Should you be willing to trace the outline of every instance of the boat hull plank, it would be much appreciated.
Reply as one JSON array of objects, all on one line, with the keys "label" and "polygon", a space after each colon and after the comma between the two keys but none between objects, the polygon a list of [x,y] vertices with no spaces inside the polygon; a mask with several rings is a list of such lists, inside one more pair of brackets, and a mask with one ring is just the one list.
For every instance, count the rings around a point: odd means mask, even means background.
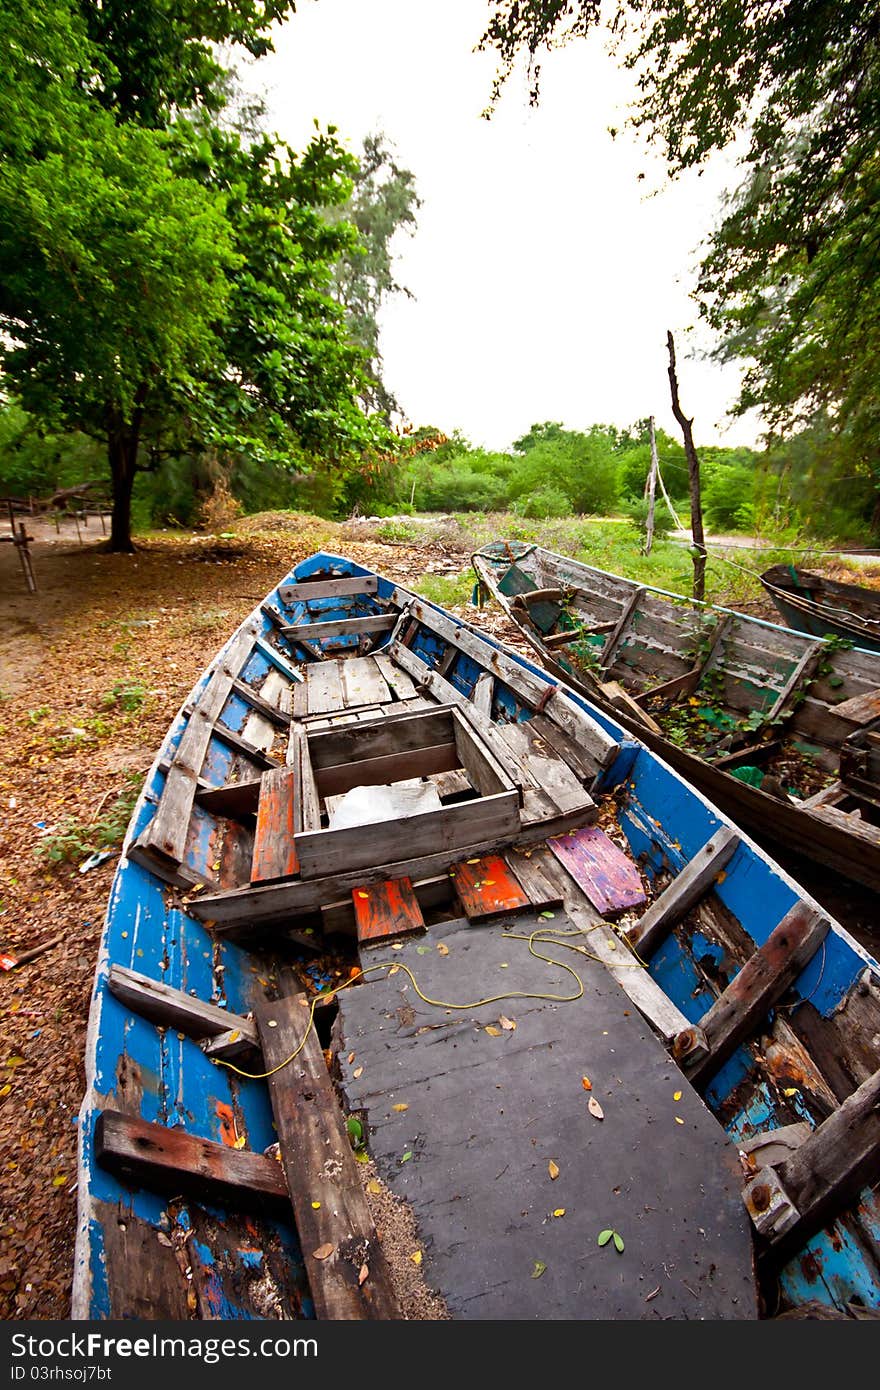
[{"label": "boat hull plank", "polygon": [[645,902],[646,894],[638,870],[633,862],[609,838],[603,830],[590,826],[549,839],[547,846],[581,888],[602,915],[616,914]]},{"label": "boat hull plank", "polygon": [[351,890],[358,941],[361,946],[391,939],[425,930],[425,922],[410,879],[405,877],[397,880],[386,880],[377,884],[361,886]]},{"label": "boat hull plank", "polygon": [[[403,971],[340,995],[339,1036],[344,1088],[351,1110],[366,1114],[378,1173],[413,1209],[423,1248],[427,1283],[442,1294],[454,1319],[506,1319],[703,1317],[733,1319],[755,1317],[751,1254],[736,1150],[671,1064],[661,1044],[628,1009],[629,1001],[600,964],[551,945],[538,948],[571,961],[584,985],[584,996],[567,1004],[537,999],[500,1000],[450,1015],[420,1002]],[[431,943],[447,949],[419,955],[413,945],[377,958],[410,966],[422,992],[432,998],[465,1003],[500,989],[572,996],[576,983],[558,966],[538,961],[498,923],[457,931],[442,923],[431,929]],[[516,926],[522,936],[549,926],[572,929],[562,913],[552,922],[527,913]],[[599,1231],[616,1228],[625,1242],[625,1257],[596,1243]],[[599,1122],[589,1111],[581,1077],[587,1075],[606,1118]],[[498,1026],[503,1013],[516,1029]],[[645,1298],[659,1284],[656,1302]]]},{"label": "boat hull plank", "polygon": [[264,882],[287,877],[296,873],[299,867],[294,838],[294,811],[296,787],[300,774],[298,769],[283,767],[264,773],[261,782],[250,878],[252,882]]},{"label": "boat hull plank", "polygon": [[455,863],[450,870],[456,893],[469,920],[480,920],[506,912],[516,912],[532,906],[529,896],[501,856],[484,856]]},{"label": "boat hull plank", "polygon": [[257,1006],[256,1015],[267,1072],[277,1068],[268,1080],[281,1154],[317,1318],[343,1319],[400,1318],[400,1311],[392,1288],[390,1272],[369,1209],[344,1121],[317,1037],[309,1026],[310,1012],[305,993],[296,993]]}]

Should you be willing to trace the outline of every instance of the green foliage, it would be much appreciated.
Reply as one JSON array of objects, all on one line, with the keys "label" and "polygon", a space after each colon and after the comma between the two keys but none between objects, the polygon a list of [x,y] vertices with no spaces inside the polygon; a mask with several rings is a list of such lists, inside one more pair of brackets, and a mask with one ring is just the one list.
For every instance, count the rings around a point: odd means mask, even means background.
[{"label": "green foliage", "polygon": [[520,503],[520,509],[523,516],[542,519],[555,518],[571,515],[572,511],[570,499],[562,489],[551,484],[547,484],[537,488],[526,496]]},{"label": "green foliage", "polygon": [[612,439],[602,427],[596,426],[587,434],[564,429],[556,425],[536,427],[515,448],[525,445],[511,481],[510,494],[513,500],[524,498],[540,489],[551,489],[566,496],[572,511],[583,514],[606,514],[614,509],[618,501],[617,460]]},{"label": "green foliage", "polygon": [[139,711],[147,698],[147,689],[140,681],[124,680],[115,683],[109,692],[102,697],[101,705],[105,710],[118,709],[128,713],[133,713]]},{"label": "green foliage", "polygon": [[292,6],[265,0],[186,0],[166,14],[166,6],[77,5],[74,0],[47,0],[34,11],[12,2],[0,10],[0,41],[10,57],[0,78],[0,324],[3,371],[22,404],[47,430],[82,431],[106,442],[115,491],[113,548],[129,547],[128,512],[135,470],[175,457],[180,465],[207,452],[232,468],[241,457],[278,469],[318,454],[343,475],[351,457],[387,438],[357,405],[364,384],[362,351],[349,341],[343,310],[331,294],[334,263],[358,236],[345,220],[331,225],[321,210],[347,201],[358,165],[329,132],[316,134],[301,157],[272,137],[219,128],[212,120],[226,98],[228,81],[214,45],[232,41],[257,54],[268,49],[268,26]]},{"label": "green foliage", "polygon": [[104,812],[91,822],[82,822],[71,816],[65,816],[51,832],[38,842],[35,853],[48,865],[57,866],[61,864],[82,862],[94,853],[117,848],[122,843],[144,779],[142,774],[129,774],[123,791]]},{"label": "green foliage", "polygon": [[[675,527],[675,522],[663,499],[657,498],[655,502],[654,513],[653,536],[655,540],[665,538]],[[642,541],[647,537],[647,522],[649,506],[648,499],[643,496],[627,505],[627,510],[633,521],[636,532]]]},{"label": "green foliage", "polygon": [[755,522],[755,473],[750,467],[733,466],[717,468],[708,479],[703,490],[703,507],[707,522],[714,530],[752,530]]}]

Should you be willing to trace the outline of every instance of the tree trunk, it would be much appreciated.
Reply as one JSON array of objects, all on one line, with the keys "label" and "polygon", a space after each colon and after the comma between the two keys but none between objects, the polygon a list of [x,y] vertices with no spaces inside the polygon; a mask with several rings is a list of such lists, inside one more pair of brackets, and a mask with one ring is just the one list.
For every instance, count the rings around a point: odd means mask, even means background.
[{"label": "tree trunk", "polygon": [[651,464],[646,484],[646,494],[648,501],[648,507],[646,519],[646,529],[644,547],[644,555],[650,555],[653,541],[656,487],[658,464],[654,419],[652,415],[649,420],[650,430]]},{"label": "tree trunk", "polygon": [[110,535],[106,548],[112,553],[132,553],[135,549],[131,535],[131,502],[136,469],[146,387],[137,392],[136,403],[131,419],[127,420],[116,410],[109,412],[108,427],[108,455],[112,482],[113,504]]},{"label": "tree trunk", "polygon": [[694,443],[692,429],[693,421],[685,416],[679,400],[674,343],[672,332],[667,331],[667,342],[669,364],[668,373],[670,384],[673,414],[683,433],[685,454],[688,466],[693,548],[692,555],[694,567],[693,594],[694,600],[705,601],[705,575],[707,554],[705,545],[702,514],[699,460]]}]

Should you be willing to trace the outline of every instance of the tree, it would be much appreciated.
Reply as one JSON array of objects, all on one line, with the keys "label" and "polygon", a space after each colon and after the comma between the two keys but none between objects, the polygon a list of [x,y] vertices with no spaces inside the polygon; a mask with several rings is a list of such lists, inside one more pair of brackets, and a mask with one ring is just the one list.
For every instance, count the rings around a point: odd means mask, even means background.
[{"label": "tree", "polygon": [[383,303],[395,293],[412,297],[411,292],[396,281],[393,268],[392,244],[400,231],[414,232],[420,200],[416,193],[414,173],[399,166],[383,133],[365,136],[350,200],[340,209],[327,209],[331,220],[343,218],[357,228],[360,240],[342,253],[334,272],[334,292],[345,308],[352,339],[366,351],[368,380],[363,403],[370,409],[381,411],[386,418],[401,408],[383,381],[378,319]]},{"label": "tree", "polygon": [[[211,44],[233,40],[258,52],[268,42],[264,29],[289,6],[208,0],[175,6],[168,50],[147,59],[171,12],[165,6],[44,0],[36,11],[8,0],[0,12],[0,39],[11,56],[0,81],[0,324],[4,375],[26,409],[62,428],[78,428],[106,442],[115,498],[110,548],[130,550],[130,503],[135,471],[168,450],[241,450],[276,460],[296,453],[297,468],[319,449],[333,459],[369,446],[380,434],[358,408],[362,353],[348,341],[343,313],[330,294],[333,263],[356,235],[346,223],[330,226],[320,209],[349,197],[355,165],[330,132],[317,135],[301,158],[267,135],[250,142],[211,123],[223,86]],[[185,119],[176,108],[185,101],[203,104]]]},{"label": "tree", "polygon": [[[722,337],[717,356],[749,361],[738,410],[759,406],[771,427],[782,432],[803,421],[832,416],[861,448],[863,461],[875,457],[880,411],[875,365],[880,344],[880,238],[877,233],[880,192],[880,10],[867,0],[717,0],[710,5],[695,5],[689,0],[619,0],[610,20],[617,48],[637,77],[638,96],[632,122],[662,144],[673,173],[696,166],[743,131],[749,132],[744,162],[749,173],[713,235],[697,288],[703,314]],[[600,23],[599,6],[589,0],[492,0],[483,46],[495,46],[501,58],[496,97],[519,51],[527,50],[537,100],[540,50],[588,32]],[[877,466],[876,526],[880,530],[880,470]]]}]

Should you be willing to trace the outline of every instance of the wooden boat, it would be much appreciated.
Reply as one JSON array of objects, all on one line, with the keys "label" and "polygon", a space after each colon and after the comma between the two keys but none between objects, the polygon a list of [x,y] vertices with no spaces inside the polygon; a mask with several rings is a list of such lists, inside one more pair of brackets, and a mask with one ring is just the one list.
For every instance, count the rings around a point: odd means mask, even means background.
[{"label": "wooden boat", "polygon": [[[822,1309],[822,1316],[872,1316],[880,1307],[880,1203],[872,1187],[880,1173],[880,966],[773,862],[658,757],[580,695],[428,602],[343,558],[320,553],[299,564],[235,632],[196,685],[161,748],[133,817],[112,889],[95,981],[80,1124],[79,1216],[72,1316],[91,1319],[332,1318],[745,1318]],[[416,1273],[441,1312],[413,1311],[398,1266]],[[400,1247],[386,1219],[392,1207],[414,1224]]]},{"label": "wooden boat", "polygon": [[821,637],[835,636],[850,640],[858,647],[880,654],[880,591],[833,580],[787,564],[777,564],[761,574],[761,582],[788,625],[798,631]]},{"label": "wooden boat", "polygon": [[535,546],[500,541],[479,551],[472,559],[478,578],[520,629],[549,672],[583,691],[759,838],[808,857],[855,882],[880,890],[880,655],[816,639],[725,608],[704,604],[592,568]]}]

